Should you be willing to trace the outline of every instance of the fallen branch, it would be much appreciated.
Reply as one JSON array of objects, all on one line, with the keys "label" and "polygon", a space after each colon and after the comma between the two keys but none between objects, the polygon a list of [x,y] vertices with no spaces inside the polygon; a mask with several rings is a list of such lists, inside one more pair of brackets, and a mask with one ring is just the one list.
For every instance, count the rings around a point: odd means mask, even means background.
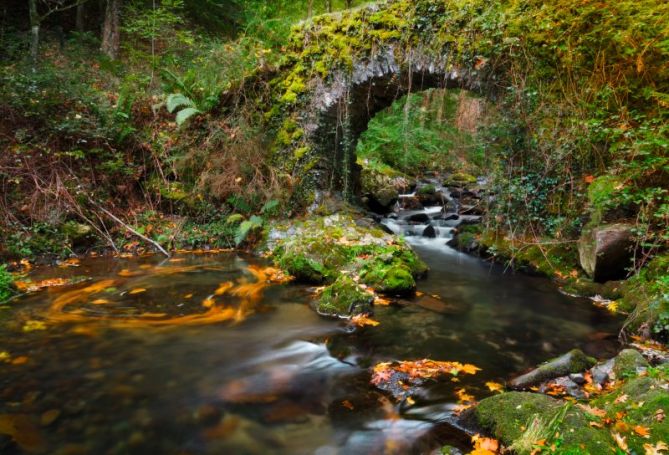
[{"label": "fallen branch", "polygon": [[114,221],[130,232],[134,235],[147,242],[152,245],[168,258],[170,257],[170,254],[157,242],[143,235],[121,220],[109,211],[95,202],[89,198],[89,201]]}]

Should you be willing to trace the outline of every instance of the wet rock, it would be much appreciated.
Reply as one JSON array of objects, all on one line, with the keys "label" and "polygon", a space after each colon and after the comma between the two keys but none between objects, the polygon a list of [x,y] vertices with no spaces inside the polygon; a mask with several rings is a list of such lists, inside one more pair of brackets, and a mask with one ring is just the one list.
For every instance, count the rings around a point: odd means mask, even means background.
[{"label": "wet rock", "polygon": [[418,198],[414,196],[408,197],[401,197],[399,201],[402,209],[407,210],[421,210],[424,208],[422,204]]},{"label": "wet rock", "polygon": [[599,363],[590,369],[592,377],[594,383],[599,385],[603,385],[609,381],[613,368],[614,363],[614,359],[609,359],[609,360]]},{"label": "wet rock", "polygon": [[[522,436],[530,421],[537,419],[547,425],[563,408],[563,402],[544,395],[525,392],[507,392],[483,399],[475,409],[474,414],[479,425],[490,432],[507,446],[511,445]],[[571,407],[566,410],[563,418],[557,422],[559,432],[562,438],[560,450],[566,453],[584,453],[601,454],[614,452],[613,443],[608,434],[608,430],[600,430],[589,426],[589,419],[582,410],[576,407]]]},{"label": "wet rock", "polygon": [[406,217],[406,221],[410,222],[419,223],[426,223],[430,221],[430,220],[429,216],[425,213],[420,212],[422,213],[417,213],[410,215]]},{"label": "wet rock", "polygon": [[437,234],[437,232],[433,225],[428,225],[423,231],[422,236],[430,238],[436,238]]},{"label": "wet rock", "polygon": [[[584,392],[579,385],[575,382],[568,376],[564,376],[556,379],[550,383],[562,387],[567,394],[575,398],[580,399],[587,397]],[[543,389],[540,391],[545,392]]]},{"label": "wet rock", "polygon": [[635,375],[647,369],[650,365],[646,360],[637,350],[631,349],[626,349],[622,351],[614,358],[612,370],[618,380],[629,375]]},{"label": "wet rock", "polygon": [[381,214],[383,214],[390,212],[398,200],[399,196],[399,192],[395,188],[389,187],[383,187],[367,195],[367,199],[366,204],[371,211]]},{"label": "wet rock", "polygon": [[434,454],[447,455],[463,455],[463,452],[459,449],[455,447],[446,445],[448,446],[446,446],[441,447],[438,451],[433,452]]},{"label": "wet rock", "polygon": [[578,385],[582,385],[586,383],[586,381],[585,377],[583,373],[577,373],[573,374],[570,374],[568,378]]},{"label": "wet rock", "polygon": [[624,278],[628,275],[627,269],[630,265],[634,243],[633,238],[633,226],[629,224],[619,223],[615,224],[593,227],[584,229],[578,244],[579,258],[582,269],[596,282],[602,282]]},{"label": "wet rock", "polygon": [[575,349],[567,353],[540,366],[534,370],[514,379],[510,383],[510,387],[514,389],[525,389],[543,382],[549,380],[573,373],[582,372],[593,366],[596,362],[595,359],[588,357],[581,350]]}]

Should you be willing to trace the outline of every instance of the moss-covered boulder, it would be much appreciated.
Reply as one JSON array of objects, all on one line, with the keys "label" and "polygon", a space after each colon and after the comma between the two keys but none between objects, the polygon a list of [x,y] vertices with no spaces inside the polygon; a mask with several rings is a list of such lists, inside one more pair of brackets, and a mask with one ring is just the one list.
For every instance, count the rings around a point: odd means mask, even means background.
[{"label": "moss-covered boulder", "polygon": [[544,395],[525,392],[508,392],[483,399],[475,409],[474,414],[479,425],[519,454],[529,454],[533,449],[534,444],[541,439],[551,440],[559,433],[560,453],[606,454],[615,453],[612,439],[607,432],[590,426],[588,417],[584,411],[569,404]]},{"label": "moss-covered boulder", "polygon": [[334,282],[343,271],[353,276],[359,276],[362,282],[383,293],[405,295],[414,291],[416,287],[416,280],[422,278],[427,274],[428,268],[404,241],[389,234],[376,227],[372,221],[356,220],[350,215],[338,214],[325,217],[313,217],[304,221],[291,221],[284,225],[275,227],[269,235],[267,245],[270,255],[278,266],[301,282],[316,284]]},{"label": "moss-covered boulder", "polygon": [[333,284],[325,288],[316,303],[316,309],[319,314],[327,316],[340,317],[346,317],[358,314],[371,312],[374,298],[372,294],[367,292],[363,289],[348,275],[341,275]]},{"label": "moss-covered boulder", "polygon": [[392,264],[388,265],[375,261],[371,267],[361,275],[362,281],[376,290],[382,293],[403,296],[411,294],[416,290],[416,283],[412,274],[409,268],[403,265],[398,265]]},{"label": "moss-covered boulder", "polygon": [[450,187],[456,187],[469,186],[473,185],[477,183],[477,177],[464,173],[455,173],[443,180],[443,186]]},{"label": "moss-covered boulder", "polygon": [[649,367],[649,364],[643,356],[636,349],[625,349],[618,354],[614,359],[613,372],[618,379],[623,378],[626,376],[636,375]]},{"label": "moss-covered boulder", "polygon": [[320,262],[299,253],[293,254],[287,253],[280,256],[278,264],[281,268],[295,278],[299,282],[310,284],[320,284],[325,280],[329,273],[325,266]]},{"label": "moss-covered boulder", "polygon": [[515,389],[525,389],[539,384],[545,381],[574,373],[582,372],[592,367],[596,363],[596,359],[586,356],[580,349],[575,349],[563,355],[547,362],[535,369],[525,374],[514,379],[510,382],[510,386]]}]

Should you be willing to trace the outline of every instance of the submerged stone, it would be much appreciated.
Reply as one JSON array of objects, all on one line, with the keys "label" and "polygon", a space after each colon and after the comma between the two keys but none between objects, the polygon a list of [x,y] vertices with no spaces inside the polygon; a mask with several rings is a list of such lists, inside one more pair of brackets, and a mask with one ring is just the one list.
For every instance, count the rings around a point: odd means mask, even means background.
[{"label": "submerged stone", "polygon": [[510,386],[515,389],[525,389],[543,382],[549,380],[575,373],[582,372],[593,366],[596,362],[593,358],[587,356],[577,348],[563,355],[546,363],[531,371],[514,379],[510,382]]}]

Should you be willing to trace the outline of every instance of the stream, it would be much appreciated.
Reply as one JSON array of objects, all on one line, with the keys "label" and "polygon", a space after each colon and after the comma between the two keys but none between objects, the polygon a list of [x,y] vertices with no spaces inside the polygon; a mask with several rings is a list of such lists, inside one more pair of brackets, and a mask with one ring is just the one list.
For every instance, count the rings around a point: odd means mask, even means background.
[{"label": "stream", "polygon": [[[484,384],[489,381],[501,382],[575,346],[601,358],[615,353],[619,320],[585,300],[562,295],[549,280],[511,272],[445,246],[456,224],[439,205],[420,210],[402,210],[382,222],[391,230],[403,234],[431,269],[429,277],[418,284],[421,295],[440,298],[377,308],[374,317],[381,325],[352,331],[345,323],[321,318],[308,306],[313,294],[307,286],[262,283],[267,264],[261,259],[230,252],[206,254],[182,253],[169,260],[155,256],[128,258],[88,258],[70,267],[38,268],[32,279],[86,277],[82,282],[43,290],[22,298],[0,312],[0,453],[99,454],[341,454],[428,453],[447,443],[467,450],[469,436],[455,426],[452,412],[458,401],[455,390],[462,388],[479,399],[492,394]],[[478,374],[423,386],[411,403],[396,401],[370,384],[370,367],[379,361],[424,359],[468,362],[481,368]],[[406,219],[418,213],[426,213],[430,221],[411,222]],[[434,238],[421,235],[429,223],[436,228]]]}]

